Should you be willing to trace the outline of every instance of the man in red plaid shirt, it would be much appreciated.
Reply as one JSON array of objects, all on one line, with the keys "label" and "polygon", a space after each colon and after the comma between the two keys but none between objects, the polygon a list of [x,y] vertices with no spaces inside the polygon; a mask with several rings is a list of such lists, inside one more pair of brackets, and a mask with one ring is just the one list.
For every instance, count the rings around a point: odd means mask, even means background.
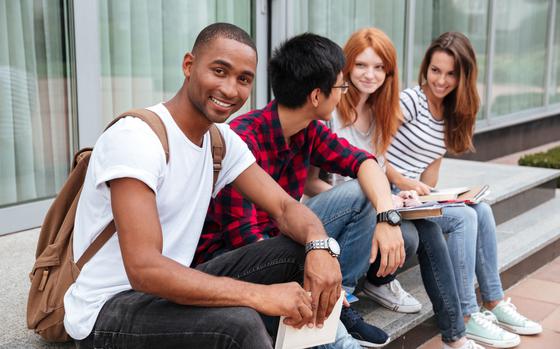
[{"label": "man in red plaid shirt", "polygon": [[[352,293],[359,279],[366,271],[375,258],[381,258],[380,276],[392,274],[405,262],[404,244],[398,221],[384,221],[377,225],[376,213],[394,212],[389,184],[383,172],[372,155],[349,144],[345,139],[337,137],[321,122],[329,119],[342,94],[349,88],[343,80],[344,55],[340,47],[330,40],[313,34],[302,34],[286,42],[275,51],[269,66],[271,85],[276,98],[263,109],[250,112],[233,120],[229,125],[246,143],[255,156],[257,163],[279,183],[281,187],[298,201],[302,196],[309,168],[311,164],[329,172],[357,178],[309,200],[306,204],[322,221],[328,234],[340,243],[339,260],[343,277],[343,285],[347,292]],[[226,252],[279,234],[281,227],[265,212],[257,208],[230,184],[219,193],[210,205],[195,261],[200,263]],[[349,306],[343,309],[341,318],[349,331],[364,346],[377,346],[388,341],[387,335],[381,330],[364,322]],[[323,244],[317,243],[315,249],[326,249],[331,252],[336,241],[330,239]],[[313,250],[314,246],[308,243],[306,250]]]}]

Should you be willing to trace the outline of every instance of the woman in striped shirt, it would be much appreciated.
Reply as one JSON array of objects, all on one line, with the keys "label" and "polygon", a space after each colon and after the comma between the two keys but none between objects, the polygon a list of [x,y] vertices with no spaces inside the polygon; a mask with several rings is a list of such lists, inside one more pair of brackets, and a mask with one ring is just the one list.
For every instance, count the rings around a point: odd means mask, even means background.
[{"label": "woman in striped shirt", "polygon": [[[459,154],[473,149],[472,137],[480,100],[476,89],[477,73],[476,57],[470,41],[461,33],[447,32],[432,42],[425,55],[420,68],[418,86],[401,91],[400,101],[404,119],[395,136],[388,151],[387,173],[389,180],[401,190],[414,190],[421,194],[427,194],[437,184],[442,157],[447,152]],[[484,202],[476,205],[444,208],[444,216],[431,219],[439,224],[444,232],[449,234],[448,247],[454,268],[456,284],[459,294],[468,337],[490,345],[504,348],[516,346],[520,337],[503,329],[519,334],[534,334],[542,332],[541,326],[519,314],[509,299],[505,301],[497,265],[496,227],[491,207]],[[483,305],[481,309],[477,304],[474,285],[475,273],[479,282]]]}]

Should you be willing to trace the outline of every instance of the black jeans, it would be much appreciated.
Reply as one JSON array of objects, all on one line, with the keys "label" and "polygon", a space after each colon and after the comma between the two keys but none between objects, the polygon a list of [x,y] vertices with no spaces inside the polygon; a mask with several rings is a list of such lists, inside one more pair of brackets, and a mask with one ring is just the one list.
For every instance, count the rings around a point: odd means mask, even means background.
[{"label": "black jeans", "polygon": [[[273,348],[273,343],[269,332],[276,328],[267,329],[260,314],[253,309],[245,307],[220,307],[210,308],[180,305],[156,296],[130,290],[119,293],[107,301],[99,314],[92,333],[85,339],[76,343],[78,348],[233,348]],[[305,255],[303,246],[283,236],[279,236],[246,246],[226,253],[196,267],[200,271],[219,276],[228,276],[245,281],[262,284],[272,284],[293,281],[302,283]],[[264,320],[270,325],[270,318]],[[224,294],[230,290],[223,290]]]}]

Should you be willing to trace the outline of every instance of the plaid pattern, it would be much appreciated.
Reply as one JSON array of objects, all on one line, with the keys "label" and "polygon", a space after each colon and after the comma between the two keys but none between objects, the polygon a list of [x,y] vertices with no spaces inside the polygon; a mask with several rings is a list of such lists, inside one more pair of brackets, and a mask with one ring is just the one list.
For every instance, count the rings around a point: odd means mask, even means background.
[{"label": "plaid pattern", "polygon": [[[289,146],[285,141],[277,111],[277,103],[273,101],[263,109],[252,111],[233,120],[229,125],[247,144],[255,156],[257,163],[290,195],[297,200],[301,199],[310,165],[318,167],[325,171],[355,178],[361,162],[374,156],[349,144],[344,138],[339,138],[321,122],[313,121],[307,127],[291,137]],[[265,238],[278,235],[279,231],[276,224],[267,213],[257,208],[230,185],[228,185],[218,193],[217,197],[211,201],[195,258],[195,263],[201,263],[212,258],[217,251],[229,251]]]}]

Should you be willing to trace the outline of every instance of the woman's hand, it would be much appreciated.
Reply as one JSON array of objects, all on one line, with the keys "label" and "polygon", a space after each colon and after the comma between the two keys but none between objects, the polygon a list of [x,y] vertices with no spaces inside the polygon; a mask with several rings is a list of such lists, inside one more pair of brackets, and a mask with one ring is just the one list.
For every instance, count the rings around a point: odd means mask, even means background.
[{"label": "woman's hand", "polygon": [[415,190],[411,190],[407,191],[402,191],[398,193],[399,198],[403,201],[404,208],[405,207],[412,207],[417,206],[421,204],[418,194]]},{"label": "woman's hand", "polygon": [[418,195],[425,195],[429,194],[432,188],[428,185],[422,182],[417,180],[404,177],[403,177],[401,181],[398,185],[399,189],[406,191],[414,190]]}]

